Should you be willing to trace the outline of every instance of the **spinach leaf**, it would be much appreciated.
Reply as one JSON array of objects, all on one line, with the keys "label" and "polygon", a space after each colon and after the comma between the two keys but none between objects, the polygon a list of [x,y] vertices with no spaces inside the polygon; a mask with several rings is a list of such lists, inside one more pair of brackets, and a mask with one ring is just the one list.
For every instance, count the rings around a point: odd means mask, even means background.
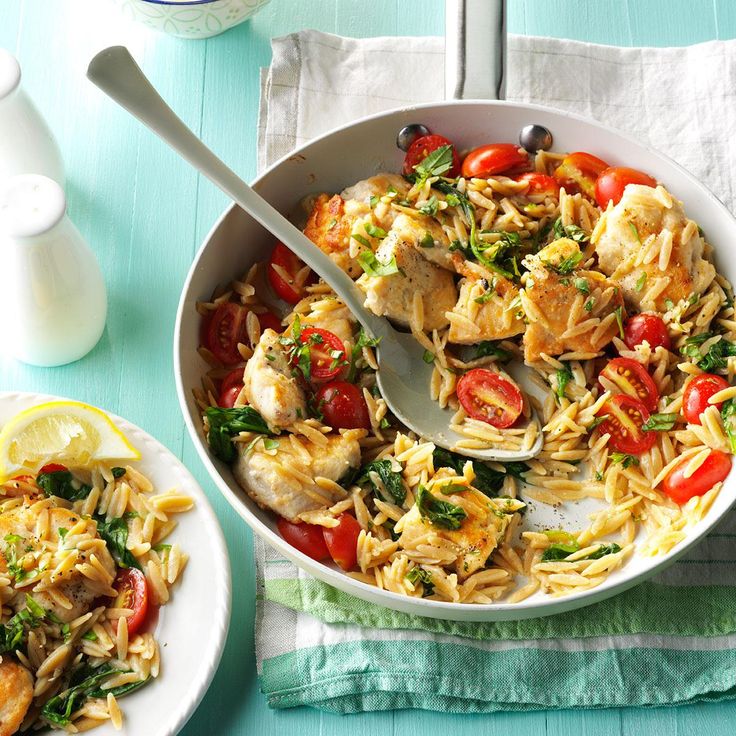
[{"label": "spinach leaf", "polygon": [[149,683],[150,677],[144,679],[129,683],[116,687],[107,689],[97,688],[88,692],[88,697],[95,698],[106,698],[108,693],[111,693],[116,698],[121,697],[137,690]]},{"label": "spinach leaf", "polygon": [[208,443],[214,455],[227,463],[234,461],[236,457],[236,451],[230,439],[242,432],[255,432],[261,434],[272,435],[268,426],[259,413],[251,407],[231,408],[207,407],[206,414],[210,427],[207,437]]},{"label": "spinach leaf", "polygon": [[502,362],[508,362],[512,357],[510,352],[500,347],[499,346],[497,341],[488,340],[486,341],[482,341],[476,346],[474,358],[489,356],[493,356]]},{"label": "spinach leaf", "polygon": [[575,540],[568,543],[555,543],[550,545],[543,553],[541,558],[542,562],[563,560],[569,555],[579,550],[579,545]]},{"label": "spinach leaf", "polygon": [[36,479],[36,483],[44,492],[46,496],[55,496],[71,501],[87,498],[93,487],[81,483],[74,478],[71,472],[67,470],[59,470],[45,473],[43,472],[39,473]]},{"label": "spinach leaf", "polygon": [[458,506],[446,501],[441,500],[432,495],[425,487],[420,485],[417,492],[416,499],[416,503],[421,516],[428,519],[432,524],[441,528],[449,530],[455,530],[459,529],[463,521],[467,516],[465,510]]},{"label": "spinach leaf", "polygon": [[609,545],[602,545],[596,550],[589,555],[584,558],[585,559],[594,560],[599,559],[605,556],[610,554],[614,554],[621,551],[621,547],[616,543],[613,543]]},{"label": "spinach leaf", "polygon": [[725,401],[721,410],[721,415],[725,431],[730,443],[732,453],[736,453],[736,403],[733,399],[729,399]]},{"label": "spinach leaf", "polygon": [[505,463],[506,473],[495,470],[480,461],[474,461],[469,458],[447,450],[443,448],[436,447],[433,453],[433,462],[435,469],[442,467],[450,468],[461,476],[465,463],[470,460],[473,464],[473,470],[476,476],[472,485],[487,496],[496,498],[503,485],[507,473],[523,481],[522,473],[528,472],[528,466],[522,462]]},{"label": "spinach leaf", "polygon": [[112,468],[112,474],[115,479],[118,479],[122,477],[126,474],[126,469],[123,467],[119,467],[117,466]]},{"label": "spinach leaf", "polygon": [[[360,485],[370,483],[374,492],[380,496],[385,500],[394,503],[399,506],[402,506],[406,498],[406,489],[404,485],[401,473],[396,471],[392,470],[392,463],[390,459],[382,459],[372,461],[361,468],[360,473],[354,482]],[[379,485],[375,484],[370,476],[370,472],[375,472],[383,485],[385,492],[389,494],[389,498],[385,498],[382,490]]]},{"label": "spinach leaf", "polygon": [[136,560],[135,556],[127,549],[128,529],[127,523],[123,517],[117,517],[113,518],[108,522],[105,517],[98,515],[94,515],[93,518],[97,523],[97,531],[99,535],[106,543],[109,550],[119,567],[126,568],[133,567],[142,570],[140,563]]},{"label": "spinach leaf", "polygon": [[707,332],[687,338],[684,345],[680,349],[681,354],[691,359],[700,368],[705,372],[713,372],[726,367],[726,357],[736,356],[736,344],[726,340],[723,338],[711,346],[704,356],[700,353],[700,347],[705,341],[714,336],[714,333]]}]

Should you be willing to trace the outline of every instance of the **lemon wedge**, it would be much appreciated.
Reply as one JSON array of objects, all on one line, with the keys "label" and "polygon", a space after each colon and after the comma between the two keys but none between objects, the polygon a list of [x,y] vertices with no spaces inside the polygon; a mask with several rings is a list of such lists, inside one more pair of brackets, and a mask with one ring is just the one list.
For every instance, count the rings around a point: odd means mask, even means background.
[{"label": "lemon wedge", "polygon": [[114,424],[104,412],[92,406],[78,402],[59,401],[46,403],[24,410],[8,421],[0,433],[0,478],[7,478],[19,471],[36,472],[51,460],[73,467],[79,467],[95,461],[122,460],[140,460],[140,453]]}]

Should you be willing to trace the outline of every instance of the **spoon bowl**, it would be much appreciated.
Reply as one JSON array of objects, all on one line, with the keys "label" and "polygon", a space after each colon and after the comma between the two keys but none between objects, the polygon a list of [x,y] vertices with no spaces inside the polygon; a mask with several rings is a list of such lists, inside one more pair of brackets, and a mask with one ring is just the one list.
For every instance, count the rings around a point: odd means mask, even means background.
[{"label": "spoon bowl", "polygon": [[364,295],[348,275],[317,247],[294,225],[241,179],[209,150],[183,123],[156,91],[125,47],[115,45],[100,52],[90,62],[87,73],[89,79],[115,101],[154,132],[300,258],[328,284],[351,311],[370,337],[379,341],[377,353],[378,365],[377,380],[382,396],[395,416],[414,432],[441,447],[482,460],[509,461],[525,460],[539,453],[542,446],[542,431],[535,413],[529,419],[538,425],[536,442],[531,449],[521,451],[495,448],[469,450],[455,445],[463,437],[450,429],[451,411],[440,407],[429,395],[432,367],[423,360],[424,350],[412,335],[396,331],[387,320],[374,314],[364,306]]}]

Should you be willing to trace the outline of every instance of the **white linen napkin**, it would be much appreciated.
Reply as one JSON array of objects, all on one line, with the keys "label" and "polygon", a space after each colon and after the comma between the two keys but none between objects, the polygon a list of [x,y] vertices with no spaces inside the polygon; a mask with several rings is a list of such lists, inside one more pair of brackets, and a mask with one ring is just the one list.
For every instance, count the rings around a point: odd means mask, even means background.
[{"label": "white linen napkin", "polygon": [[[589,116],[630,134],[673,157],[716,192],[732,211],[736,208],[733,185],[735,158],[732,154],[731,131],[736,130],[736,41],[717,41],[684,48],[619,48],[546,38],[510,36],[508,47],[507,100],[542,104]],[[260,169],[317,135],[365,115],[409,104],[441,100],[443,93],[443,38],[393,37],[350,39],[314,31],[306,31],[274,39],[272,67],[262,73],[262,94],[258,135]],[[256,643],[259,673],[265,664],[291,651],[358,640],[369,631],[354,625],[337,626],[266,600],[263,581],[307,579],[307,575],[257,540],[256,555],[259,592]],[[677,585],[691,585],[684,564],[671,569],[661,581]],[[423,640],[449,641],[447,634],[422,632]],[[397,635],[382,631],[384,638]]]}]

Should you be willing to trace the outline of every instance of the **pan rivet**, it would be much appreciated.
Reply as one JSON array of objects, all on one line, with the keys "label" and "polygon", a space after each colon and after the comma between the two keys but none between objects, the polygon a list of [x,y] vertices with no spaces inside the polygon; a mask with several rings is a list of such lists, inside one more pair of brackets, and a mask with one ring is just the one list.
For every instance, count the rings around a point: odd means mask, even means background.
[{"label": "pan rivet", "polygon": [[519,135],[519,142],[522,147],[530,153],[535,153],[539,150],[548,150],[552,147],[553,141],[553,137],[550,131],[546,127],[536,124],[530,124],[522,128]]},{"label": "pan rivet", "polygon": [[427,127],[421,124],[409,124],[402,128],[397,135],[396,143],[397,147],[406,152],[414,141],[418,138],[424,136],[429,135],[430,131]]}]

